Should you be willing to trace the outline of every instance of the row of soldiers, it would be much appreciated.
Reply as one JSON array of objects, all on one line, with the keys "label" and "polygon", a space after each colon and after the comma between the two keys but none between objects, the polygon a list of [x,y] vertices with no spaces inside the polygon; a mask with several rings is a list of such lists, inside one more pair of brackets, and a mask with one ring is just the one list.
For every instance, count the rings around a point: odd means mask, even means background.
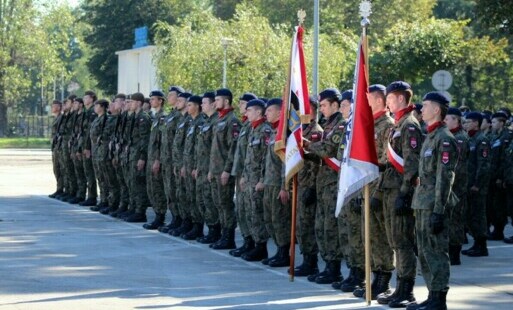
[{"label": "row of soldiers", "polygon": [[[150,92],[151,115],[143,111],[144,95],[136,92],[128,97],[119,93],[110,105],[106,100],[97,100],[91,91],[82,98],[69,97],[60,113],[58,101],[53,105],[56,118],[52,148],[58,189],[54,196],[62,200],[91,206],[92,210],[131,222],[146,222],[146,209],[152,206],[156,218],[142,227],[207,244],[214,249],[229,249],[231,255],[250,261],[259,261],[272,267],[289,266],[290,214],[289,184],[284,183],[283,164],[273,150],[282,102],[279,98],[266,100],[247,92],[239,97],[238,105],[242,120],[237,117],[233,108],[233,94],[226,88],[196,96],[188,93],[178,86],[171,86],[166,97],[161,91]],[[494,225],[492,236],[499,234],[507,221],[505,213],[499,216],[498,209],[505,210],[505,200],[487,203],[486,191],[493,182],[487,177],[493,157],[505,165],[493,186],[504,189],[510,186],[507,162],[513,160],[508,141],[501,140],[501,153],[494,153],[492,142],[479,131],[483,117],[481,113],[471,112],[463,116],[459,110],[448,107],[449,100],[437,93],[425,95],[425,103],[435,102],[443,108],[448,130],[454,133],[458,146],[455,153],[452,142],[421,153],[421,148],[430,128],[422,125],[415,116],[411,87],[406,82],[394,82],[387,87],[377,84],[369,88],[368,98],[375,120],[375,140],[380,166],[380,179],[372,184],[371,219],[372,268],[373,272],[372,297],[392,307],[404,307],[415,300],[413,294],[419,243],[415,241],[414,192],[428,185],[432,196],[431,180],[419,179],[419,163],[439,152],[442,164],[450,168],[442,188],[435,188],[445,197],[442,205],[434,205],[442,228],[436,235],[446,236],[447,247],[442,247],[441,252],[450,252],[451,264],[459,264],[459,254],[468,228],[476,243],[463,253],[472,256],[487,256],[486,242],[488,227]],[[347,142],[346,123],[350,114],[353,95],[351,89],[342,93],[335,89],[326,89],[316,98],[311,96],[311,123],[304,126],[305,167],[299,172],[297,236],[304,262],[294,270],[296,276],[307,276],[310,281],[331,286],[359,297],[365,296],[362,228],[362,198],[357,197],[348,202],[337,219],[334,215],[340,162]],[[434,289],[438,304],[445,304],[448,273]],[[271,258],[266,251],[269,237],[276,243],[277,251]],[[392,294],[389,285],[393,269],[397,269],[397,287]],[[245,242],[236,249],[234,234],[237,225]],[[350,273],[344,280],[340,272],[342,259],[346,260]],[[507,109],[491,116],[504,125]],[[92,181],[86,175],[86,160],[92,160]],[[318,254],[327,264],[321,273],[318,268]],[[489,212],[497,219],[486,221],[486,206],[494,209]],[[100,189],[100,203],[96,202],[96,178]],[[173,218],[166,225],[165,215],[168,208]],[[166,101],[172,109],[167,116],[163,113]],[[508,131],[494,129],[494,136]],[[208,225],[208,234],[203,234],[204,224]],[[455,176],[454,185],[450,175],[453,171]],[[318,111],[323,117],[317,122]],[[407,306],[416,309],[414,303]]]}]

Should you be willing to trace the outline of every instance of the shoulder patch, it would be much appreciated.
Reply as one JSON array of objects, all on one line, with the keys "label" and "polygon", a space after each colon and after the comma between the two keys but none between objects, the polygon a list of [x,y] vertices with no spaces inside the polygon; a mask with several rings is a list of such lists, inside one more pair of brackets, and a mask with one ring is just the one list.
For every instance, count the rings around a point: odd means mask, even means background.
[{"label": "shoulder patch", "polygon": [[442,151],[442,155],[441,160],[443,164],[447,165],[450,161],[450,153],[448,151],[444,151],[443,153]]},{"label": "shoulder patch", "polygon": [[338,144],[341,142],[342,135],[340,133],[336,133],[332,135],[331,140],[333,143]]},{"label": "shoulder patch", "polygon": [[411,148],[416,149],[418,146],[418,142],[416,137],[410,137],[410,144]]}]

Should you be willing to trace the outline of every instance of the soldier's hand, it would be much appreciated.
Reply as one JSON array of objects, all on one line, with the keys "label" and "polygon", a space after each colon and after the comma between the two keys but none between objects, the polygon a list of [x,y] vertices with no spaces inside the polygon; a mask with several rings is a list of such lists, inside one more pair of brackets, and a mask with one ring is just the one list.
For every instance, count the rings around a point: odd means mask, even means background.
[{"label": "soldier's hand", "polygon": [[381,211],[383,207],[383,202],[381,200],[374,197],[372,197],[370,203],[370,207],[372,211],[377,212]]},{"label": "soldier's hand", "polygon": [[246,182],[245,178],[240,178],[239,182],[239,186],[241,190],[244,190]]},{"label": "soldier's hand", "polygon": [[264,184],[262,182],[258,182],[255,187],[255,191],[259,192],[263,191],[264,187]]},{"label": "soldier's hand", "polygon": [[84,154],[87,159],[89,159],[91,156],[91,150],[86,150],[88,149],[84,150]]},{"label": "soldier's hand", "polygon": [[479,190],[479,188],[478,187],[474,185],[475,186],[473,186],[469,189],[474,192],[478,192]]},{"label": "soldier's hand", "polygon": [[185,167],[182,167],[180,170],[180,175],[181,177],[185,177],[186,175],[186,171]]},{"label": "soldier's hand", "polygon": [[403,216],[411,214],[412,212],[409,195],[400,195],[396,198],[395,203],[395,214],[398,216]]},{"label": "soldier's hand", "polygon": [[138,171],[142,171],[144,169],[145,165],[145,160],[140,159],[139,161],[138,159],[137,165],[137,169]]},{"label": "soldier's hand", "polygon": [[429,227],[430,227],[432,235],[433,234],[438,234],[443,231],[444,227],[444,215],[436,213],[432,213],[430,217]]},{"label": "soldier's hand", "polygon": [[152,172],[156,177],[159,173],[160,169],[160,162],[159,160],[155,160],[152,166]]},{"label": "soldier's hand", "polygon": [[230,175],[228,172],[224,171],[223,171],[221,175],[221,184],[224,186],[226,186],[228,183]]},{"label": "soldier's hand", "polygon": [[79,160],[83,159],[82,158],[82,154],[79,152],[76,153],[76,158]]},{"label": "soldier's hand", "polygon": [[302,199],[307,206],[310,205],[315,204],[317,201],[316,189],[312,187],[309,187],[304,191],[302,195]]},{"label": "soldier's hand", "polygon": [[210,172],[209,171],[207,175],[207,179],[210,183],[212,179],[212,173]]},{"label": "soldier's hand", "polygon": [[280,200],[283,205],[286,205],[288,203],[289,199],[289,192],[285,190],[281,189],[277,198],[277,199],[281,199]]},{"label": "soldier's hand", "polygon": [[303,145],[303,147],[308,148],[309,144],[310,146],[310,141],[307,139],[303,137],[302,141]]},{"label": "soldier's hand", "polygon": [[197,179],[197,169],[193,169],[195,170],[192,170],[191,175],[193,178],[193,179]]}]

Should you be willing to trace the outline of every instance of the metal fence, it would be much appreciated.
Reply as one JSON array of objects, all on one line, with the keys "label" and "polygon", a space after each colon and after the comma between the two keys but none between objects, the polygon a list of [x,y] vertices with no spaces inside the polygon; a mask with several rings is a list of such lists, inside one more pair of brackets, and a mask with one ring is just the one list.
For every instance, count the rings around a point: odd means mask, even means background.
[{"label": "metal fence", "polygon": [[42,137],[49,138],[51,135],[51,127],[55,116],[22,115],[8,115],[8,136],[15,137]]}]

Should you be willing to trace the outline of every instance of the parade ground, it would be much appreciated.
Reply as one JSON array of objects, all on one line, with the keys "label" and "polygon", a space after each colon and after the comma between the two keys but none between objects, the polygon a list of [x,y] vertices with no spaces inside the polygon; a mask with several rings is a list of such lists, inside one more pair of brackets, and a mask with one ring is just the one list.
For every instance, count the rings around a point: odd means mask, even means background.
[{"label": "parade ground", "polygon": [[[143,229],[141,224],[130,224],[86,209],[46,197],[55,191],[55,181],[52,171],[50,150],[30,150],[0,149],[0,309],[96,309],[315,309],[388,309],[374,302],[368,307],[362,299],[355,298],[351,294],[333,290],[330,286],[311,283],[301,277],[290,283],[286,268],[270,268],[259,263],[252,263],[230,256],[227,251],[214,251],[207,246]],[[490,241],[489,246],[490,257],[472,258],[462,256],[462,265],[451,268],[451,286],[448,298],[448,309],[511,309],[513,302],[513,246],[499,241]],[[418,276],[414,292],[418,300],[423,301],[428,295],[422,277]],[[506,236],[513,235],[513,228],[508,224]],[[148,219],[153,220],[153,211],[148,209]],[[349,270],[344,266],[343,275],[347,276]],[[241,245],[241,238],[238,232],[237,242]],[[275,252],[274,246],[270,246],[270,254]],[[297,261],[301,262],[301,255],[297,252]]]}]

